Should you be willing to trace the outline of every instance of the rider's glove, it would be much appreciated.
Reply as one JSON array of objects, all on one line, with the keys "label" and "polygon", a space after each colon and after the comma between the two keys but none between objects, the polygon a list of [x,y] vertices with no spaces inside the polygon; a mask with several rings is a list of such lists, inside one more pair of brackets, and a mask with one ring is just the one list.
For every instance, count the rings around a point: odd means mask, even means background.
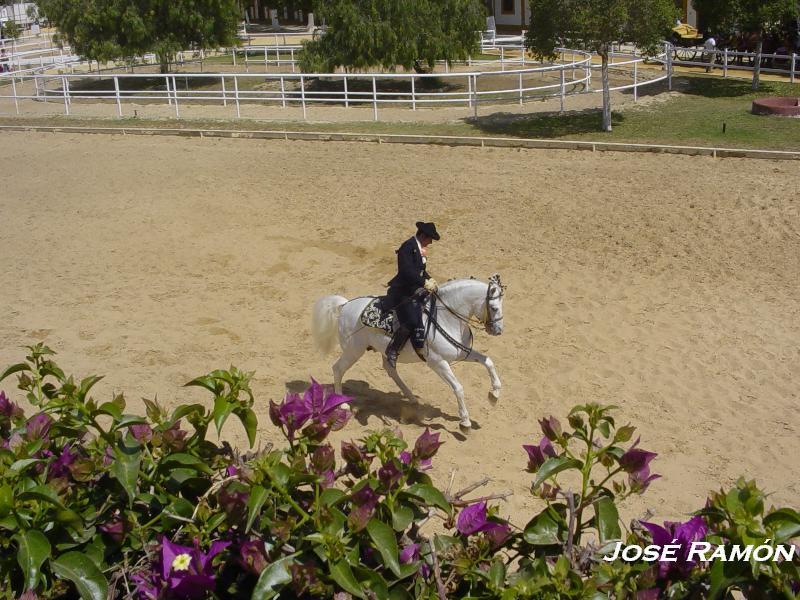
[{"label": "rider's glove", "polygon": [[430,278],[425,281],[424,288],[429,292],[433,293],[437,291],[438,289],[438,285],[434,278]]}]

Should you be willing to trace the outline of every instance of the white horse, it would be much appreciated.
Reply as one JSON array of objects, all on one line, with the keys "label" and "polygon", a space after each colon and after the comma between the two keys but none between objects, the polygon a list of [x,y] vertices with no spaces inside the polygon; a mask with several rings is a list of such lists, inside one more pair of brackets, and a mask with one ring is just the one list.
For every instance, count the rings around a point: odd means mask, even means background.
[{"label": "white horse", "polygon": [[[429,328],[427,311],[422,315],[427,334],[423,351],[428,366],[452,388],[457,400],[461,428],[467,430],[472,427],[464,399],[463,387],[453,373],[450,364],[459,361],[479,362],[487,369],[491,383],[488,399],[493,403],[500,399],[501,383],[492,360],[487,356],[472,349],[472,334],[469,324],[474,321],[483,326],[489,335],[500,335],[503,330],[503,318],[502,305],[504,288],[498,275],[493,275],[487,283],[472,279],[453,280],[441,285],[435,295],[436,310],[434,322]],[[383,367],[408,400],[416,403],[417,399],[386,359],[384,353],[390,338],[384,331],[363,325],[360,319],[365,307],[372,301],[373,297],[362,297],[349,300],[341,296],[331,295],[318,300],[313,309],[312,326],[313,337],[317,349],[327,354],[335,349],[337,339],[343,353],[333,366],[335,392],[341,393],[342,379],[346,371],[356,363],[366,350],[377,350],[383,357]],[[411,363],[422,361],[408,342],[398,357],[398,362]]]}]

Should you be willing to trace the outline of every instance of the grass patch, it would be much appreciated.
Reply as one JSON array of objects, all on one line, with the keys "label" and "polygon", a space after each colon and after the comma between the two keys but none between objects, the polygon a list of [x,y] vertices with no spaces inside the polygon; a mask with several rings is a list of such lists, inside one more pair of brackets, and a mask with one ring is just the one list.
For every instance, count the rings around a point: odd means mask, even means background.
[{"label": "grass patch", "polygon": [[601,111],[597,109],[563,114],[488,112],[484,106],[478,118],[441,123],[409,122],[359,122],[325,123],[293,121],[162,119],[113,119],[64,117],[20,118],[0,118],[0,124],[19,124],[59,126],[70,125],[105,127],[165,127],[249,130],[273,130],[470,136],[492,136],[687,145],[800,151],[800,119],[759,116],[749,113],[753,98],[772,95],[791,96],[800,95],[800,86],[777,82],[764,82],[758,93],[751,92],[749,81],[727,80],[699,75],[687,75],[674,78],[675,89],[682,92],[664,101],[612,113],[613,132],[601,133]]}]

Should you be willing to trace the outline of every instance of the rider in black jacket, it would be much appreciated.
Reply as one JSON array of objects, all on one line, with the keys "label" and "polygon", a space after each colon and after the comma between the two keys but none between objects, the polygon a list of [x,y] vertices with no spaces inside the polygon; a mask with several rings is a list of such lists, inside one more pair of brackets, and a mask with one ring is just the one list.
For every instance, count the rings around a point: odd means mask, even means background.
[{"label": "rider in black jacket", "polygon": [[434,240],[439,240],[440,236],[433,223],[416,222],[417,231],[415,236],[406,240],[396,252],[398,261],[398,273],[388,284],[387,300],[384,309],[396,311],[399,324],[386,351],[387,360],[391,366],[395,368],[398,355],[406,341],[411,337],[413,346],[417,354],[424,360],[422,353],[425,339],[425,332],[422,323],[422,302],[425,294],[419,290],[430,292],[436,291],[437,284],[426,271],[426,247]]}]

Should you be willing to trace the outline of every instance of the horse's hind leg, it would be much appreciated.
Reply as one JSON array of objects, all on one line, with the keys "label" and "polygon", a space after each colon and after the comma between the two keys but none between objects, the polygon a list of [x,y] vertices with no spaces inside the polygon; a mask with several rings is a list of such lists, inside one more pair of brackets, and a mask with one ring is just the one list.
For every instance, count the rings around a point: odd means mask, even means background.
[{"label": "horse's hind leg", "polygon": [[340,394],[342,393],[342,380],[344,375],[361,357],[365,350],[363,349],[355,349],[351,347],[344,350],[342,355],[334,364],[332,368],[334,377],[334,387],[335,393]]},{"label": "horse's hind leg", "polygon": [[441,359],[435,360],[429,355],[427,365],[437,374],[451,387],[457,399],[460,422],[459,424],[462,430],[467,430],[471,428],[471,423],[464,399],[463,387],[455,376],[449,364],[445,360]]},{"label": "horse's hind leg", "polygon": [[501,383],[493,362],[491,358],[476,351],[472,350],[470,354],[465,360],[471,362],[476,362],[482,364],[487,370],[489,374],[491,386],[488,396],[491,403],[495,403],[500,399]]}]

